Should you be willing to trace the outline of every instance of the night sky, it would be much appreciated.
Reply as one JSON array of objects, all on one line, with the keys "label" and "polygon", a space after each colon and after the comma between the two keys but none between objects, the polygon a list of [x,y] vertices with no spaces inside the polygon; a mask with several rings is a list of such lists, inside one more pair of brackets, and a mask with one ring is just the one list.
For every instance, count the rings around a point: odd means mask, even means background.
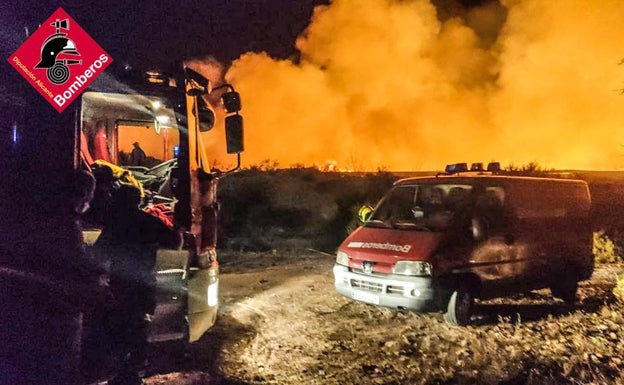
[{"label": "night sky", "polygon": [[135,66],[154,66],[167,68],[179,64],[181,60],[211,55],[221,62],[227,64],[246,52],[266,52],[274,58],[287,58],[297,54],[294,46],[296,37],[301,34],[309,23],[315,5],[328,3],[324,0],[189,0],[165,0],[152,2],[122,1],[58,1],[24,2],[17,5],[0,5],[3,35],[9,39],[3,43],[3,54],[7,56],[16,49],[24,35],[23,29],[25,25],[32,27],[43,21],[60,6],[71,16],[118,62],[128,62]]},{"label": "night sky", "polygon": [[[0,5],[0,16],[3,41],[1,45],[3,56],[8,57],[24,40],[24,27],[34,28],[61,6],[118,62],[127,62],[135,66],[146,67],[154,66],[166,69],[179,65],[182,60],[210,55],[226,65],[246,52],[266,52],[275,59],[292,58],[296,56],[295,41],[308,25],[315,5],[328,4],[329,0],[209,0],[115,1],[47,1],[43,0]],[[484,1],[472,0],[435,0],[441,19]]]}]

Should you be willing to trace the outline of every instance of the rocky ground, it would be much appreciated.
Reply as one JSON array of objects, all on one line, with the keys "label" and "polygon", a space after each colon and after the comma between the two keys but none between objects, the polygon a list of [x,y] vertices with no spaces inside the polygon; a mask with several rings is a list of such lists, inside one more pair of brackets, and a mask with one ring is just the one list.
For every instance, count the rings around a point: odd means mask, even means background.
[{"label": "rocky ground", "polygon": [[221,253],[221,309],[217,325],[199,341],[188,348],[186,358],[171,357],[168,347],[157,347],[149,376],[144,380],[148,384],[220,384],[233,385],[256,384],[536,384],[624,384],[624,306],[615,302],[612,293],[616,274],[624,270],[622,266],[607,265],[597,268],[591,280],[581,284],[577,309],[570,309],[544,291],[479,304],[472,326],[455,327],[445,324],[440,314],[405,313],[351,301],[338,295],[333,288],[332,266],[335,256],[312,250],[286,252],[244,253]]}]

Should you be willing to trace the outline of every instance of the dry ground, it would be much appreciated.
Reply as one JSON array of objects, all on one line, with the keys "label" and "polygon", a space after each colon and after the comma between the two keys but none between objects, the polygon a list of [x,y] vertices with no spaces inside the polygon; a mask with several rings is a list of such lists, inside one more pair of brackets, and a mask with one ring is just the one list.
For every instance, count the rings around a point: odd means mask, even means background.
[{"label": "dry ground", "polygon": [[614,302],[611,290],[615,282],[615,274],[624,270],[622,266],[604,266],[597,269],[592,280],[581,285],[579,306],[573,310],[552,299],[547,291],[534,292],[522,296],[480,304],[472,326],[463,328],[446,325],[439,314],[404,313],[350,301],[334,292],[332,272],[333,256],[311,250],[284,252],[221,254],[221,307],[219,320],[213,329],[189,348],[186,358],[177,361],[167,356],[168,348],[160,347],[146,384],[225,384],[229,385],[262,384],[588,384],[624,384],[624,307]]}]

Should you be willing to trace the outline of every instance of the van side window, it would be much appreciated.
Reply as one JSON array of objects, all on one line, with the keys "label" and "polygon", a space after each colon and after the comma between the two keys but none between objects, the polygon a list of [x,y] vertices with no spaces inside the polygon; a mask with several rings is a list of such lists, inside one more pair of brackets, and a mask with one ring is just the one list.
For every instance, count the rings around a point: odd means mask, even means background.
[{"label": "van side window", "polygon": [[583,204],[589,201],[587,188],[583,185],[561,182],[557,183],[540,181],[538,182],[519,184],[513,187],[519,197],[514,204],[516,216],[520,219],[559,219],[569,217],[582,217],[586,216],[589,209],[589,204]]},{"label": "van side window", "polygon": [[464,206],[467,202],[470,192],[470,190],[466,187],[462,187],[457,186],[449,188],[448,195],[446,199],[446,205],[453,210],[456,210]]},{"label": "van side window", "polygon": [[487,187],[481,192],[480,192],[476,198],[476,204],[477,208],[487,210],[493,210],[498,209],[503,207],[505,193],[501,187]]},{"label": "van side window", "polygon": [[577,184],[570,188],[568,196],[565,200],[567,206],[569,206],[568,210],[569,216],[574,217],[586,217],[590,211],[590,207],[589,190],[585,185]]},{"label": "van side window", "polygon": [[504,224],[504,208],[505,192],[503,188],[498,186],[487,186],[483,192],[476,197],[476,212],[483,216],[487,221],[490,231],[495,234],[503,228]]}]

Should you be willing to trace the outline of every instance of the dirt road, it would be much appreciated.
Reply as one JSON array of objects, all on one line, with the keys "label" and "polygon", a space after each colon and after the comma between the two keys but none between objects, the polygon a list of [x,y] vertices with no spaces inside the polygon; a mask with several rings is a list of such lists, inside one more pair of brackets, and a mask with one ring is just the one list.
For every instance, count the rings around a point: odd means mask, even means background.
[{"label": "dirt road", "polygon": [[221,295],[221,313],[216,326],[197,343],[190,347],[184,360],[163,359],[154,363],[155,372],[145,380],[149,384],[475,384],[531,384],[624,383],[624,314],[621,306],[614,303],[610,292],[620,267],[599,268],[591,280],[581,285],[579,307],[573,311],[551,298],[547,290],[500,301],[492,301],[479,305],[474,325],[463,328],[446,325],[439,314],[403,313],[347,300],[334,292],[332,272],[334,256],[312,251],[299,252],[222,254]]}]

